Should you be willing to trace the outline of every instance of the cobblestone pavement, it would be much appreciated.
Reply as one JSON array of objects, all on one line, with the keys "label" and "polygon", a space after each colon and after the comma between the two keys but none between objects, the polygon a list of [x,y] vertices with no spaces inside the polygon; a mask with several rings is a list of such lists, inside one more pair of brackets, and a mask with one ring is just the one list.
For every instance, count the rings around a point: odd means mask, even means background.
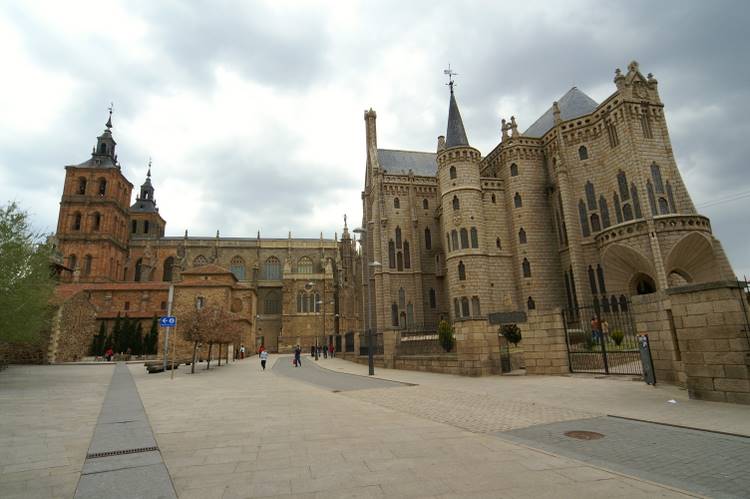
[{"label": "cobblestone pavement", "polygon": [[444,423],[477,433],[490,433],[561,421],[591,418],[602,415],[588,412],[550,406],[533,402],[511,401],[490,395],[452,390],[431,386],[414,386],[400,389],[375,389],[347,392],[342,395],[437,422]]},{"label": "cobblestone pavement", "polygon": [[113,370],[113,365],[88,366],[80,365],[60,366],[11,366],[0,374],[0,497],[5,499],[26,498],[50,498],[73,497],[89,444]]},{"label": "cobblestone pavement", "polygon": [[[601,417],[592,419],[568,421],[530,427],[496,434],[501,438],[521,443],[617,471],[714,497],[750,497],[750,438],[733,436],[608,417]],[[595,440],[581,440],[564,436],[565,432],[578,430],[598,432],[605,437]]]}]

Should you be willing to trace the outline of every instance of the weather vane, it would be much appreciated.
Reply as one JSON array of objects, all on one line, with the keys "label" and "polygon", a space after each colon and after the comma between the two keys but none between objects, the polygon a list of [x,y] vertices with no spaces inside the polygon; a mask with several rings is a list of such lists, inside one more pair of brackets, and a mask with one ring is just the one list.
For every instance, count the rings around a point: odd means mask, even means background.
[{"label": "weather vane", "polygon": [[108,106],[109,116],[107,123],[104,125],[109,129],[113,128],[112,127],[112,121],[111,121],[113,110],[113,102],[111,102],[109,108]]},{"label": "weather vane", "polygon": [[455,83],[452,77],[459,75],[451,69],[450,64],[449,64],[447,69],[444,69],[444,74],[448,76],[449,77],[449,81],[446,85],[450,86],[451,92],[452,94]]}]

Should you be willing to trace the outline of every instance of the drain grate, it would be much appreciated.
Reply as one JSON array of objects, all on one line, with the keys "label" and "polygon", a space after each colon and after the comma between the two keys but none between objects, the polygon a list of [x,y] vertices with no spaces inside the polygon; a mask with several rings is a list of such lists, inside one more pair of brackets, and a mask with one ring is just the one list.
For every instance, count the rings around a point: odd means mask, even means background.
[{"label": "drain grate", "polygon": [[160,450],[155,446],[150,447],[139,448],[109,451],[97,453],[91,453],[87,454],[87,459],[91,459],[111,456],[131,454],[155,451]]},{"label": "drain grate", "polygon": [[568,431],[563,434],[568,437],[583,440],[595,440],[599,439],[604,438],[603,434],[597,432],[587,431]]}]

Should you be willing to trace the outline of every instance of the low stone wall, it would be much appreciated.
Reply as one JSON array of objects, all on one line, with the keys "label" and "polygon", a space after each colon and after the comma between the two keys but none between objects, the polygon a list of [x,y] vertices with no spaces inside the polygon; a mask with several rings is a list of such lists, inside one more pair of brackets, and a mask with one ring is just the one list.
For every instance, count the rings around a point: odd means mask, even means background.
[{"label": "low stone wall", "polygon": [[657,382],[663,382],[672,383],[683,387],[687,386],[685,373],[677,341],[677,333],[674,327],[673,314],[669,297],[665,292],[661,291],[650,294],[631,297],[631,311],[636,324],[636,332],[648,334],[653,363]]},{"label": "low stone wall", "polygon": [[28,342],[12,343],[0,342],[0,362],[15,364],[43,364],[47,363],[47,338],[41,338],[36,342]]},{"label": "low stone wall", "polygon": [[521,329],[523,339],[520,344],[523,348],[523,353],[527,374],[565,374],[570,372],[562,313],[559,308],[546,312],[529,311],[527,322],[518,324]]}]

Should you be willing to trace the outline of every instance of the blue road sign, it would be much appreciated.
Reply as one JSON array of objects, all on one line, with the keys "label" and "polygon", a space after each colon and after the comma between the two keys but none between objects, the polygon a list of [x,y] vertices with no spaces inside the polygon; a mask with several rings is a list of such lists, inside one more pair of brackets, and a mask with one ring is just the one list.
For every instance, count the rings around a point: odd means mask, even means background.
[{"label": "blue road sign", "polygon": [[162,327],[175,327],[176,325],[176,317],[172,316],[166,316],[164,317],[160,317],[159,321],[159,325]]}]

